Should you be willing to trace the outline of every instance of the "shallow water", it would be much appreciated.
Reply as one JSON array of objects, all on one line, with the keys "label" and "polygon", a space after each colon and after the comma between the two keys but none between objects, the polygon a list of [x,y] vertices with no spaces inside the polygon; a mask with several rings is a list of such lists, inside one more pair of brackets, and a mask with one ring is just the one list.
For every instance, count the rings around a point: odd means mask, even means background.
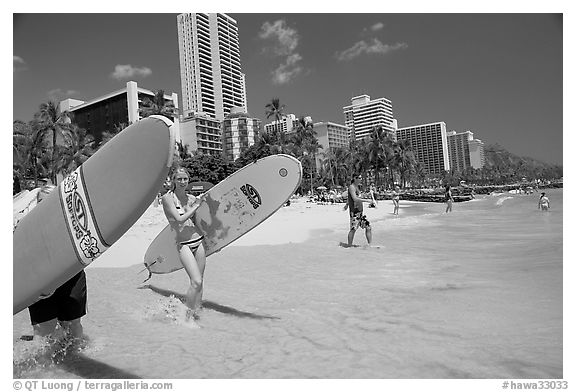
[{"label": "shallow water", "polygon": [[14,376],[25,378],[445,378],[563,378],[562,303],[562,223],[563,190],[549,190],[552,209],[548,213],[536,210],[538,195],[513,195],[485,196],[470,202],[454,204],[453,213],[444,214],[444,204],[401,203],[401,215],[393,218],[387,211],[372,221],[374,240],[381,248],[367,248],[361,232],[354,238],[359,247],[347,248],[339,245],[346,240],[347,219],[341,227],[320,230],[306,243],[228,248],[209,258],[205,280],[204,307],[196,329],[185,324],[184,309],[180,299],[185,292],[187,279],[183,271],[155,277],[144,287],[139,266],[113,269],[97,268],[88,270],[89,314],[83,323],[89,339],[86,349],[72,350],[56,360],[46,359],[33,342],[19,339],[30,332],[26,311],[14,316]]}]

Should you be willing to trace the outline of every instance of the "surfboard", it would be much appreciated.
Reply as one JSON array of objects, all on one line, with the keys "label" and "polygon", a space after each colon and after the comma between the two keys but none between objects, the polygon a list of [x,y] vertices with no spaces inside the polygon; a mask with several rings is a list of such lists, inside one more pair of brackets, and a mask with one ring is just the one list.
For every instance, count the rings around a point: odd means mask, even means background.
[{"label": "surfboard", "polygon": [[51,294],[54,290],[91,263],[123,235],[149,207],[166,178],[174,157],[175,135],[172,122],[163,116],[150,116],[127,127],[101,148],[77,169],[68,176],[18,223],[13,234],[13,313],[16,314],[41,298]]},{"label": "surfboard", "polygon": [[42,188],[36,188],[32,190],[25,190],[13,196],[13,228],[16,227],[20,220],[30,212],[37,204],[38,200],[38,196]]},{"label": "surfboard", "polygon": [[[206,198],[198,208],[193,219],[196,227],[204,236],[203,242],[207,256],[217,252],[257,226],[282,207],[299,186],[302,179],[302,168],[300,162],[292,156],[281,154],[266,157],[250,164],[237,171],[210,189],[206,194]],[[144,257],[144,264],[151,274],[163,274],[172,272],[183,268],[178,255],[174,230],[168,224],[151,243]]]}]

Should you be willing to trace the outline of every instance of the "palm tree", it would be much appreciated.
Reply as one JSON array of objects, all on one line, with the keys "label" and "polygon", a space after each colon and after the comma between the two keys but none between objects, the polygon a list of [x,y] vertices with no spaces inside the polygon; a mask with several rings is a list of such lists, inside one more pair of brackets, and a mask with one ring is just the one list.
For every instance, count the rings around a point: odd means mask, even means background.
[{"label": "palm tree", "polygon": [[[280,124],[284,116],[285,105],[280,104],[279,98],[273,98],[270,103],[265,105],[266,112],[265,112],[267,120],[268,119],[272,118]],[[283,144],[284,140],[284,131],[283,133],[278,125],[276,134],[277,132],[276,138],[280,145],[280,150],[282,151]]]},{"label": "palm tree", "polygon": [[86,130],[73,125],[70,142],[69,144],[62,146],[57,146],[58,152],[58,160],[56,164],[56,169],[57,173],[61,173],[65,176],[73,171],[87,160],[90,156],[94,154],[96,145],[95,138],[86,132]]},{"label": "palm tree", "polygon": [[185,144],[181,141],[177,142],[176,143],[176,149],[179,160],[182,161],[189,159],[193,157],[193,154],[191,150],[190,152],[189,145]]},{"label": "palm tree", "polygon": [[161,115],[171,119],[175,118],[177,114],[177,110],[175,107],[173,102],[165,99],[164,90],[159,90],[155,93],[153,98],[145,97],[142,103],[142,107],[139,109],[140,115],[143,118],[148,117],[152,115]]},{"label": "palm tree", "polygon": [[368,151],[368,156],[371,168],[373,169],[376,184],[378,187],[379,179],[379,173],[388,166],[388,164],[392,155],[392,139],[389,131],[380,126],[375,126],[371,132],[367,147]]},{"label": "palm tree", "polygon": [[38,137],[43,138],[51,138],[50,173],[50,178],[56,186],[57,180],[56,176],[57,172],[58,150],[57,148],[58,138],[62,144],[69,143],[72,136],[71,114],[67,111],[61,112],[54,102],[50,101],[40,105],[39,112],[35,113],[34,124],[35,132],[39,133]]},{"label": "palm tree", "polygon": [[32,126],[18,120],[13,122],[13,170],[17,176],[21,179],[32,176],[36,187],[39,176],[44,176],[47,172],[47,165],[45,141],[40,133],[33,130]]},{"label": "palm tree", "polygon": [[266,111],[266,118],[269,119],[272,117],[277,121],[281,121],[284,115],[285,105],[281,105],[279,99],[280,98],[273,98],[270,103],[269,103],[265,105]]},{"label": "palm tree", "polygon": [[403,187],[406,185],[407,176],[416,162],[416,159],[412,150],[411,144],[409,140],[398,140],[394,145],[394,154],[393,161],[395,165],[399,172],[400,176],[401,183]]}]

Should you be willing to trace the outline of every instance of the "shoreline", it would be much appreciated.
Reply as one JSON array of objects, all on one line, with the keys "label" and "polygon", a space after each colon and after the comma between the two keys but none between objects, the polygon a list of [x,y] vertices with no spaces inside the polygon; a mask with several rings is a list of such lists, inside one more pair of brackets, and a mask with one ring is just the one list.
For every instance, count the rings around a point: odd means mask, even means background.
[{"label": "shoreline", "polygon": [[[307,201],[303,196],[299,199],[292,199],[290,207],[282,207],[266,220],[241,237],[230,244],[226,248],[257,246],[261,245],[281,245],[293,243],[304,243],[320,235],[322,236],[337,231],[343,231],[342,241],[346,242],[346,236],[349,229],[349,216],[347,211],[343,210],[344,203],[322,204]],[[142,264],[146,250],[155,237],[167,224],[162,208],[158,206],[151,205],[136,223],[111,247],[101,256],[86,268],[121,268]],[[434,203],[411,201],[402,201],[398,218],[393,215],[393,202],[386,200],[379,200],[377,208],[368,208],[366,204],[363,211],[371,222],[381,222],[390,219],[401,218],[407,215],[415,215],[420,208],[409,208],[415,205],[421,206],[425,209],[429,207],[434,207]],[[355,242],[359,239],[358,233]]]}]

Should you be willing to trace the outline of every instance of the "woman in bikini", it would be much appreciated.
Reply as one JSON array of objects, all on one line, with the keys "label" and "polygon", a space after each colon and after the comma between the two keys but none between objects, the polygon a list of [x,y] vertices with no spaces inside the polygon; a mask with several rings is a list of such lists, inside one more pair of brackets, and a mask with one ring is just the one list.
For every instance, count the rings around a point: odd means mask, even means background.
[{"label": "woman in bikini", "polygon": [[162,197],[162,205],[166,216],[171,226],[176,233],[176,244],[181,262],[190,279],[190,286],[186,295],[186,304],[189,308],[188,317],[197,318],[197,312],[201,306],[203,285],[203,279],[206,261],[205,250],[202,242],[203,236],[195,227],[192,219],[202,200],[185,192],[189,182],[189,176],[187,170],[182,167],[178,167],[173,172],[171,177],[172,189]]}]

